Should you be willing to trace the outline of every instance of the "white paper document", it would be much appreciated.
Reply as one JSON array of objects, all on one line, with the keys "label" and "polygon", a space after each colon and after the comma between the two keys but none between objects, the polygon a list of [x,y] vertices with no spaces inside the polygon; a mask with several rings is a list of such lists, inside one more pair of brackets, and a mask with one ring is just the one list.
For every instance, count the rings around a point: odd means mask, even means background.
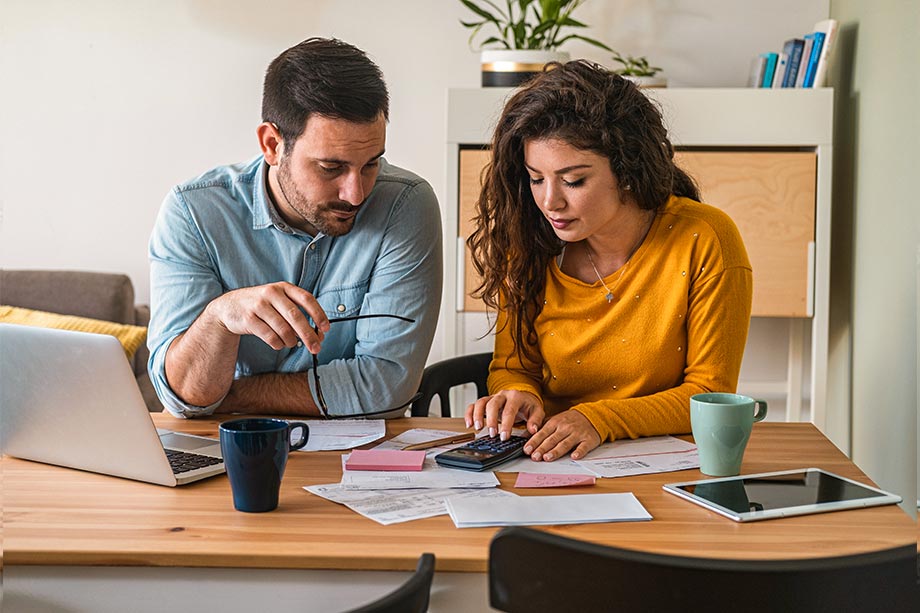
[{"label": "white paper document", "polygon": [[[373,448],[383,450],[401,450],[408,445],[412,445],[443,438],[454,435],[461,434],[455,431],[415,428],[406,431],[393,438],[383,442]],[[426,450],[426,457],[432,457],[444,451],[467,444],[467,442],[455,443],[433,447]]]},{"label": "white paper document", "polygon": [[385,420],[380,419],[370,420],[359,419],[345,420],[312,420],[308,422],[309,428],[309,436],[307,445],[299,451],[323,451],[351,449],[384,438],[386,431]]},{"label": "white paper document", "polygon": [[375,491],[371,490],[352,490],[343,488],[340,483],[303,487],[307,491],[336,503],[342,504],[361,515],[381,524],[386,525],[447,514],[446,500],[450,499],[463,498],[479,500],[479,504],[490,504],[492,498],[518,497],[513,493],[497,489],[423,489]]},{"label": "white paper document", "polygon": [[458,528],[521,525],[548,525],[652,520],[651,516],[632,493],[613,493],[609,494],[588,494],[578,495],[506,497],[487,500],[456,498],[448,499],[446,503],[451,518]]},{"label": "white paper document", "polygon": [[691,443],[669,436],[660,436],[636,439],[618,440],[611,443],[606,443],[588,453],[585,458],[574,463],[600,477],[617,477],[691,469],[700,467],[696,446]]},{"label": "white paper document", "polygon": [[593,476],[598,476],[587,468],[580,465],[568,456],[563,457],[551,462],[540,461],[538,462],[534,461],[527,456],[525,456],[502,464],[495,469],[500,472],[518,473],[523,472],[538,474],[581,474]]},{"label": "white paper document", "polygon": [[432,457],[426,457],[422,471],[350,471],[344,467],[348,456],[343,456],[343,475],[340,484],[344,489],[361,490],[390,490],[428,488],[434,489],[457,488],[496,488],[500,483],[494,473],[488,471],[477,472],[446,468],[438,466]]}]

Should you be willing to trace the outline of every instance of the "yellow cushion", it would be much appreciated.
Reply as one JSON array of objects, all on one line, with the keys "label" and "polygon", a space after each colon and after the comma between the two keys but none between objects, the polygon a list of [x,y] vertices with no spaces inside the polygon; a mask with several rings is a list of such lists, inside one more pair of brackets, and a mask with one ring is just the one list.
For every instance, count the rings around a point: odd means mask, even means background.
[{"label": "yellow cushion", "polygon": [[0,322],[50,328],[54,328],[111,335],[117,338],[121,343],[129,360],[133,357],[136,351],[146,339],[147,331],[146,327],[118,323],[88,318],[34,310],[17,307],[0,305]]}]

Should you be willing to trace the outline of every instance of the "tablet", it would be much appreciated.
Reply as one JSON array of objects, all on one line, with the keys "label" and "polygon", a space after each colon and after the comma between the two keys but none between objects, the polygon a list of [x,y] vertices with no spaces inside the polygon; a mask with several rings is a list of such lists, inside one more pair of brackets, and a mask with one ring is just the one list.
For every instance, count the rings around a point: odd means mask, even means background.
[{"label": "tablet", "polygon": [[745,522],[832,511],[900,503],[902,497],[816,468],[802,469],[666,484],[663,489],[738,522]]}]

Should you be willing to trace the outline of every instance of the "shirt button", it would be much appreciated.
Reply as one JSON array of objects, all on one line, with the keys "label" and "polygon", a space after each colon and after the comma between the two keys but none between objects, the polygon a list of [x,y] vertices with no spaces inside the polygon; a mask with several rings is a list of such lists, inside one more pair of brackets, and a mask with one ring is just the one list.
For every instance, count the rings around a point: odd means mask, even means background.
[{"label": "shirt button", "polygon": [[309,247],[310,250],[315,250],[316,248],[316,244],[314,243],[312,244],[310,244]]},{"label": "shirt button", "polygon": [[339,304],[336,308],[337,311],[341,313],[345,311],[346,310],[346,306],[343,304]]}]

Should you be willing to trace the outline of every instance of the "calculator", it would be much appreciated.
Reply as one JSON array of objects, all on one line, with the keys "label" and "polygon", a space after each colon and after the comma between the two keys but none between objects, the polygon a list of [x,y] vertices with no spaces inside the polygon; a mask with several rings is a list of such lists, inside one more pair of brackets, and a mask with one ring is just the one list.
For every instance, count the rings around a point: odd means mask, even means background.
[{"label": "calculator", "polygon": [[523,448],[528,439],[522,436],[512,435],[505,441],[501,441],[499,435],[488,437],[482,437],[454,449],[438,454],[435,458],[438,465],[451,468],[456,468],[474,471],[482,471],[487,470],[523,455]]}]

